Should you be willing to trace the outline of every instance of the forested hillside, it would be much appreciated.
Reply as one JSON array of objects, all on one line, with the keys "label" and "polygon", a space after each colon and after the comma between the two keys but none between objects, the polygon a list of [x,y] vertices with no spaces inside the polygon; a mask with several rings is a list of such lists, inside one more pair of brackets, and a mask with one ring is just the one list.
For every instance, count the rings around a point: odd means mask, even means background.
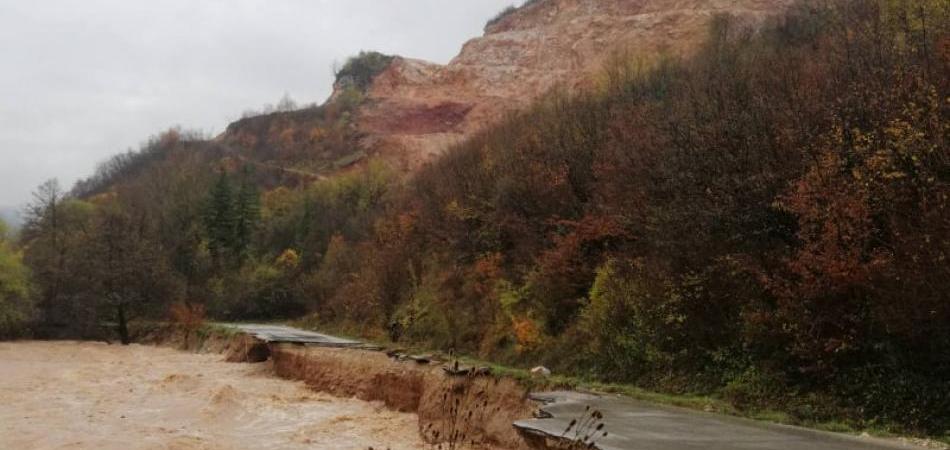
[{"label": "forested hillside", "polygon": [[[227,143],[173,130],[155,138],[139,152],[119,156],[69,194],[52,182],[39,188],[19,242],[33,282],[31,298],[39,311],[25,326],[41,335],[84,337],[100,335],[103,323],[115,327],[126,342],[130,320],[206,315],[219,320],[293,319],[355,334],[455,351],[521,366],[543,364],[557,371],[666,391],[717,395],[741,409],[777,408],[800,420],[833,420],[943,436],[950,427],[950,117],[950,7],[944,0],[801,2],[782,17],[754,27],[724,15],[715,19],[700,50],[688,59],[614,55],[590,89],[577,93],[553,91],[533,106],[475,135],[409,177],[377,161],[329,178],[246,160]],[[320,158],[323,165],[345,156],[352,140],[347,105],[284,113],[289,124],[316,123],[335,137]],[[0,272],[19,256],[0,243]],[[0,309],[15,304],[0,296]]]}]

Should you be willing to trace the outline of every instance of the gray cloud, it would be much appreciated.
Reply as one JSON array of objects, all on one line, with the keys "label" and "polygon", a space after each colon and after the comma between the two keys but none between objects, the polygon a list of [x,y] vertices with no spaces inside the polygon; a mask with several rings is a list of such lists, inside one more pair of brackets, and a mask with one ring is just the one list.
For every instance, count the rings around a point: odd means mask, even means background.
[{"label": "gray cloud", "polygon": [[446,63],[467,39],[480,35],[485,20],[514,0],[83,0],[0,0],[0,205],[18,205],[28,200],[31,189],[47,178],[58,177],[65,186],[90,173],[98,162],[117,152],[136,146],[150,135],[176,125],[216,134],[245,110],[276,102],[285,92],[301,103],[320,102],[328,95],[332,80],[331,66],[364,48]]}]

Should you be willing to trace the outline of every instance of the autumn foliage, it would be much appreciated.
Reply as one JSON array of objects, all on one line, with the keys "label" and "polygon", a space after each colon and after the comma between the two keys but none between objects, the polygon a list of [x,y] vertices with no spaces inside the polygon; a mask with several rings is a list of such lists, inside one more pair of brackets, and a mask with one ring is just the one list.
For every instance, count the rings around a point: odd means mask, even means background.
[{"label": "autumn foliage", "polygon": [[[176,295],[206,305],[208,316],[229,320],[310,317],[321,326],[477,355],[523,366],[543,364],[557,371],[670,391],[717,395],[744,409],[777,408],[799,420],[833,420],[941,435],[950,427],[950,175],[950,11],[945,1],[862,0],[800,3],[783,16],[755,28],[727,16],[714,19],[706,43],[689,59],[635,59],[620,53],[608,61],[594,90],[575,94],[552,92],[532,107],[480,133],[405,180],[376,162],[326,180],[286,178],[288,171],[273,168],[307,154],[317,155],[317,170],[350,153],[357,137],[343,104],[241,120],[230,142],[156,141],[143,159],[124,157],[79,191],[80,196],[112,190],[143,247],[164,258],[177,284]],[[221,265],[208,213],[219,177],[223,157],[255,167],[253,178],[264,191],[258,212],[242,233],[239,257]],[[24,259],[42,285],[39,306],[53,319],[67,288],[81,282],[53,263],[81,264],[69,258],[87,234],[60,231],[44,235],[48,221],[39,220],[25,232]],[[88,224],[86,202],[69,200],[60,224]],[[266,161],[256,164],[233,157],[235,149],[263,150]]]},{"label": "autumn foliage", "polygon": [[747,408],[772,405],[781,397],[782,408],[802,418],[856,417],[871,423],[899,423],[914,429],[945,430],[950,412],[949,305],[950,232],[948,142],[948,8],[939,2],[862,1],[823,5],[803,3],[758,31],[726,17],[715,20],[707,44],[690,60],[631,61],[619,56],[605,72],[599,93],[574,97],[554,92],[539,104],[470,140],[415,177],[394,209],[414,217],[415,232],[387,245],[386,254],[401,256],[402,280],[379,292],[402,293],[396,303],[424,301],[426,314],[443,320],[407,322],[411,335],[431,343],[518,362],[539,361],[562,370],[677,391],[720,392]]}]

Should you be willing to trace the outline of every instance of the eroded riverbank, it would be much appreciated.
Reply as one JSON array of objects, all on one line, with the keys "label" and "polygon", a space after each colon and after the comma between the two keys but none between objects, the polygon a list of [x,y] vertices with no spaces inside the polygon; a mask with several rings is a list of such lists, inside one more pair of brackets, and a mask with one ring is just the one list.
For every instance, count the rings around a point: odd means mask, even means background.
[{"label": "eroded riverbank", "polygon": [[268,364],[232,364],[223,362],[220,354],[192,354],[165,348],[133,345],[125,347],[94,343],[57,342],[0,343],[0,448],[32,449],[65,448],[134,449],[292,449],[296,448],[351,449],[381,448],[412,449],[423,447],[418,434],[418,418],[413,414],[394,412],[380,403],[334,397],[308,389],[304,384],[274,377]]}]

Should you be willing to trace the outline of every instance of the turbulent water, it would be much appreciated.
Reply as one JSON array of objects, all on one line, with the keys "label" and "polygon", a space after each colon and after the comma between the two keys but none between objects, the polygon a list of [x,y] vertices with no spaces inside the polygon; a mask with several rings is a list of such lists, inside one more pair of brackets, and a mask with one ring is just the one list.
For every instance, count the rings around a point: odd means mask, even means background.
[{"label": "turbulent water", "polygon": [[391,412],[377,404],[314,393],[301,384],[273,377],[266,364],[233,364],[222,362],[220,356],[191,354],[168,349],[133,345],[125,347],[94,343],[48,342],[0,343],[0,449],[94,448],[99,449],[362,449],[369,448],[420,449],[415,415]]}]

